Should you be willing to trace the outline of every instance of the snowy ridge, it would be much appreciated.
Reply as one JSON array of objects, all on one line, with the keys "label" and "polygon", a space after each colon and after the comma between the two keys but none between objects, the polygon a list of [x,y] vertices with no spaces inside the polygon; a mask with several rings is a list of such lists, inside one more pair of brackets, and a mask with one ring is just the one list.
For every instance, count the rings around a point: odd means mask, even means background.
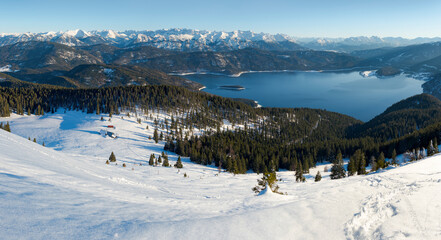
[{"label": "snowy ridge", "polygon": [[167,29],[152,31],[153,30],[137,31],[129,30],[120,32],[111,30],[93,31],[85,31],[77,29],[64,32],[26,33],[20,34],[14,33],[10,34],[4,33],[0,34],[0,46],[13,44],[18,42],[33,41],[48,41],[55,42],[71,46],[83,46],[104,43],[121,46],[126,46],[141,43],[160,48],[176,50],[214,50],[219,47],[227,47],[231,49],[239,49],[248,47],[251,43],[260,41],[267,42],[285,42],[283,41],[295,42],[293,38],[283,34],[277,34],[257,33],[250,31],[238,31],[226,32],[184,29]]},{"label": "snowy ridge", "polygon": [[[365,176],[355,176],[338,180],[329,180],[329,172],[323,171],[330,164],[323,164],[311,169],[306,183],[296,183],[293,171],[282,171],[278,173],[280,190],[289,195],[269,194],[258,196],[251,190],[260,176],[253,173],[238,175],[223,172],[219,173],[215,167],[193,164],[187,158],[183,158],[184,168],[179,171],[175,168],[147,166],[148,157],[153,152],[156,156],[162,152],[163,142],[156,144],[147,138],[154,131],[153,121],[143,119],[139,125],[134,117],[115,115],[110,123],[104,114],[105,121],[100,121],[100,115],[69,112],[40,116],[25,116],[13,115],[8,118],[0,118],[0,122],[10,121],[13,134],[0,130],[0,194],[2,201],[0,205],[0,236],[4,239],[339,239],[441,239],[441,154],[426,159]],[[119,137],[115,139],[101,136],[98,131],[109,124],[115,125]],[[117,163],[105,164],[111,151],[115,152]],[[322,173],[323,181],[315,183],[313,179],[318,170]],[[178,156],[169,153],[170,164],[174,164]],[[162,119],[167,116],[162,113],[154,113],[155,117]],[[37,143],[27,140],[36,137]],[[40,146],[44,140],[46,147]]]}]

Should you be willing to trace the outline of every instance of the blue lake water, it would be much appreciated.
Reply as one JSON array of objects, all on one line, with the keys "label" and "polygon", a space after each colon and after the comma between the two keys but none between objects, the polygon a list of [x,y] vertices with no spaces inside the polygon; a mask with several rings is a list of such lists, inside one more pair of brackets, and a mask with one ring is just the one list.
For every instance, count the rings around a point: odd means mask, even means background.
[{"label": "blue lake water", "polygon": [[[422,93],[422,86],[423,81],[414,79],[403,75],[385,78],[378,78],[374,76],[364,77],[357,72],[271,72],[269,73],[249,73],[243,74],[239,77],[235,77],[212,75],[188,75],[187,78],[205,85],[204,91],[221,96],[235,98],[245,98],[255,100],[264,107],[288,107],[293,108],[302,107],[315,108],[342,113],[364,121],[368,121],[385,110],[394,103],[411,96]],[[221,88],[226,85],[239,85],[245,87],[245,90],[239,91]]]}]

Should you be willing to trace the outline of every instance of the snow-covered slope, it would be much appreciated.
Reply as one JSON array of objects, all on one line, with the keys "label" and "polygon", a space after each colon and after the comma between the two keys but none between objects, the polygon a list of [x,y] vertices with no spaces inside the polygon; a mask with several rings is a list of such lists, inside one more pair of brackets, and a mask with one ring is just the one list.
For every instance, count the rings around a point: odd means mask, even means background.
[{"label": "snow-covered slope", "polygon": [[[0,118],[0,122],[10,121],[13,134],[0,130],[0,236],[4,239],[346,239],[441,239],[441,156],[436,156],[417,162],[379,173],[330,181],[323,164],[311,170],[306,183],[296,183],[293,172],[283,171],[278,173],[280,190],[289,195],[266,194],[256,197],[251,190],[259,176],[255,174],[235,175],[223,172],[218,174],[216,167],[192,164],[188,159],[183,159],[184,169],[147,166],[150,153],[160,154],[163,144],[156,144],[147,137],[153,133],[152,121],[143,119],[141,124],[136,123],[136,117],[114,116],[111,122],[100,120],[100,116],[70,111],[43,116],[13,116],[9,118]],[[115,139],[99,135],[98,131],[109,124],[115,125],[119,137]],[[116,154],[117,164],[104,164],[112,150]],[[324,179],[316,184],[313,177],[319,169]],[[169,153],[170,163],[175,164],[177,156]],[[28,137],[37,139],[37,143],[27,140]],[[46,147],[40,146],[44,140]]]}]

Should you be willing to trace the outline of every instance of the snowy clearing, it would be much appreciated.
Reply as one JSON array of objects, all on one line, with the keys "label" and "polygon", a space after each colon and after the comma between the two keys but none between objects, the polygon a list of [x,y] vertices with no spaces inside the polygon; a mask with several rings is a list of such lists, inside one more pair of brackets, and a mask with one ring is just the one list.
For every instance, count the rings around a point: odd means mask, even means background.
[{"label": "snowy clearing", "polygon": [[[329,164],[319,165],[306,175],[307,183],[296,183],[294,173],[290,171],[278,172],[280,190],[289,195],[267,194],[256,196],[251,189],[261,175],[254,174],[236,175],[224,172],[218,174],[216,167],[193,164],[187,158],[183,158],[184,169],[148,166],[148,158],[152,152],[157,156],[163,151],[163,141],[156,144],[147,137],[153,135],[154,127],[151,119],[138,124],[135,117],[114,116],[110,123],[104,114],[105,121],[100,121],[101,116],[76,112],[68,112],[35,116],[22,116],[14,115],[8,118],[0,118],[0,122],[10,121],[13,134],[0,130],[0,229],[1,239],[404,239],[441,239],[441,155],[436,156],[378,173],[331,181],[325,169]],[[115,125],[118,138],[103,137],[99,132],[108,125]],[[117,163],[104,164],[113,150],[116,156]],[[319,170],[322,174],[322,182],[314,182],[315,173]],[[171,165],[176,162],[177,156],[168,152]],[[37,143],[29,141],[27,137],[36,138]]]}]

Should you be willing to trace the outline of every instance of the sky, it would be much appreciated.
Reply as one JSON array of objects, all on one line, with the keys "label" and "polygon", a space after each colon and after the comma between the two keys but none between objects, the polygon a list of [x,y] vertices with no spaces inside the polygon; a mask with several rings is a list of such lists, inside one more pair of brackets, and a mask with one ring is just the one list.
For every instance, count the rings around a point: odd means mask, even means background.
[{"label": "sky", "polygon": [[441,0],[435,0],[255,0],[251,1],[247,0],[153,0],[78,0],[74,1],[54,0],[0,0],[0,33],[46,32],[51,31],[63,31],[77,29],[88,30],[101,30],[110,29],[119,31],[128,30],[152,30],[172,28],[186,28],[204,30],[229,31],[238,30],[250,30],[255,32],[276,33],[281,33],[296,37],[346,37],[357,36],[404,37],[408,38],[423,37],[441,37]]}]

